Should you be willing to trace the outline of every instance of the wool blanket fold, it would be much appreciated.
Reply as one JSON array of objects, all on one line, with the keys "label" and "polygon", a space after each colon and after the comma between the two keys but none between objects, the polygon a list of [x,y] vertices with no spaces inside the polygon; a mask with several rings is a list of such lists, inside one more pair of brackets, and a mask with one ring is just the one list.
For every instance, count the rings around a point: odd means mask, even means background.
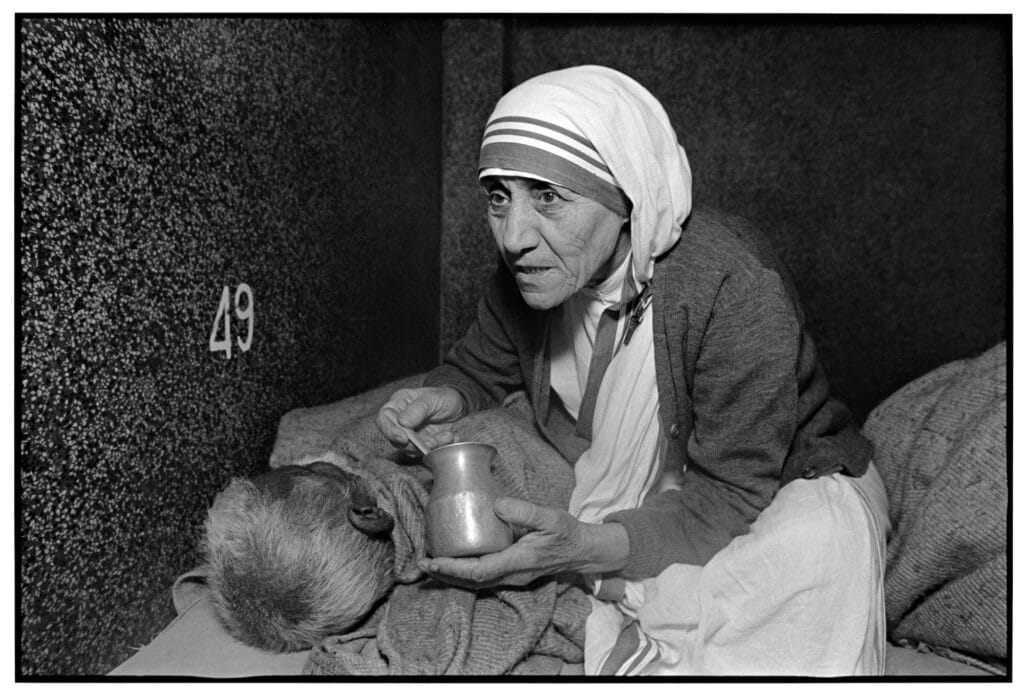
[{"label": "wool blanket fold", "polygon": [[[391,593],[362,624],[347,633],[330,637],[312,650],[304,672],[311,675],[438,676],[524,674],[555,675],[583,660],[584,629],[591,604],[582,588],[556,579],[539,579],[523,589],[507,587],[474,591],[445,585],[420,573],[415,561],[426,555],[424,508],[429,497],[430,473],[423,464],[408,460],[381,436],[371,415],[353,419],[339,429],[327,453],[295,459],[301,463],[322,458],[364,477],[377,492],[379,505],[395,517],[396,577],[398,582]],[[452,426],[457,439],[487,443],[499,451],[493,473],[503,493],[547,506],[566,508],[573,485],[573,468],[536,432],[526,399],[512,398],[502,408],[469,415]]]},{"label": "wool blanket fold", "polygon": [[899,389],[870,414],[863,431],[875,444],[875,460],[887,488],[893,530],[888,546],[885,591],[889,641],[922,642],[998,663],[1007,657],[1007,574],[1006,525],[1008,509],[1006,412],[1007,376],[1006,344],[1002,342],[979,357],[948,363]]}]

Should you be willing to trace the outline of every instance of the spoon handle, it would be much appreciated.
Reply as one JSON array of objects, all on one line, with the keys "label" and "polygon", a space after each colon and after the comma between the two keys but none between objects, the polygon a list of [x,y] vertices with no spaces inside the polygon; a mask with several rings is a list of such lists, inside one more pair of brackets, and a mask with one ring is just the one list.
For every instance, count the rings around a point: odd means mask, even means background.
[{"label": "spoon handle", "polygon": [[405,431],[409,441],[424,455],[428,455],[429,450],[419,438],[413,430],[406,428]]}]

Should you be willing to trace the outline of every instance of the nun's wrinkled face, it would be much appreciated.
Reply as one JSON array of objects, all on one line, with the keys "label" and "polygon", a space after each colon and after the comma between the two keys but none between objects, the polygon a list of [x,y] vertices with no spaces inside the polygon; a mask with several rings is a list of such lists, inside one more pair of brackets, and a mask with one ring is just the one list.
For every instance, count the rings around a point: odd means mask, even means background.
[{"label": "nun's wrinkled face", "polygon": [[530,307],[540,310],[555,308],[586,285],[595,285],[606,278],[624,259],[629,249],[629,236],[622,230],[626,219],[597,202],[562,187],[538,180],[514,177],[485,177],[482,181],[488,200],[488,220],[504,261],[514,276],[521,294]]}]

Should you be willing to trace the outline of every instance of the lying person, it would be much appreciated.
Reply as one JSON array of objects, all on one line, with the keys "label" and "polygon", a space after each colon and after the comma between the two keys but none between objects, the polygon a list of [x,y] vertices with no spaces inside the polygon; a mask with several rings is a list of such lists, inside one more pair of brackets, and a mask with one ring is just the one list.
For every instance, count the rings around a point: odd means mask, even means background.
[{"label": "lying person", "polygon": [[[428,531],[427,512],[434,478],[423,464],[395,464],[395,450],[384,441],[372,420],[363,418],[334,427],[331,449],[318,455],[293,453],[290,461],[327,460],[304,466],[285,466],[250,481],[236,478],[215,501],[206,521],[205,564],[182,578],[199,580],[201,597],[212,597],[217,617],[207,647],[225,656],[240,646],[287,652],[314,644],[302,669],[312,675],[417,675],[578,674],[582,668],[585,623],[591,607],[580,587],[552,579],[520,588],[473,593],[427,578],[416,564],[426,555]],[[572,468],[532,429],[529,407],[521,397],[498,409],[476,412],[452,426],[462,440],[483,441],[496,449],[491,473],[499,490],[546,507],[566,509],[572,486]],[[230,629],[231,642],[216,639],[217,626]],[[177,653],[180,646],[168,637],[167,648]],[[182,618],[181,634],[195,623]]]},{"label": "lying person", "polygon": [[305,465],[289,465],[249,479],[235,478],[216,498],[206,517],[204,547],[208,585],[219,616],[231,634],[248,645],[275,652],[299,651],[358,623],[393,586],[394,547],[388,535],[394,524],[392,516],[378,507],[370,489],[362,479],[322,460]]}]

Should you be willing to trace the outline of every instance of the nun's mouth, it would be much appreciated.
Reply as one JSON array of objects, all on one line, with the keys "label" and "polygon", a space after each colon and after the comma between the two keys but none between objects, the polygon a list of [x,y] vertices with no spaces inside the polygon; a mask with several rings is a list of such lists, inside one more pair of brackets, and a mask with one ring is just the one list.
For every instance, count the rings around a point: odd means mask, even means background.
[{"label": "nun's mouth", "polygon": [[528,275],[533,275],[544,272],[550,268],[545,266],[535,266],[517,265],[516,268],[517,273]]}]

